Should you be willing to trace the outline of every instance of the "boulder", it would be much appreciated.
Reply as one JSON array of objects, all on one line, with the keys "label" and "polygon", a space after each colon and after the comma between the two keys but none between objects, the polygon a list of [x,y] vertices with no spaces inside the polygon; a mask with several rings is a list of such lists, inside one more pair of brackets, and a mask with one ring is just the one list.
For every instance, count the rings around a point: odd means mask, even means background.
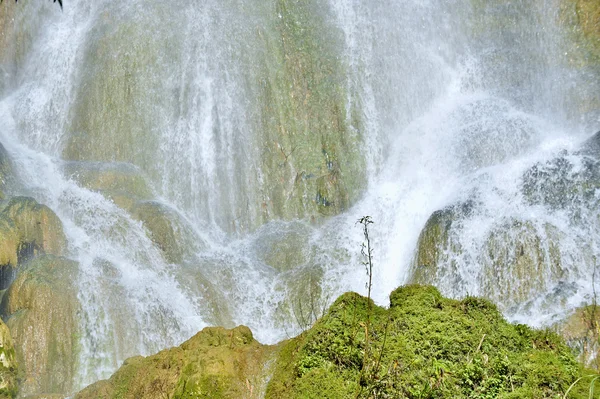
[{"label": "boulder", "polygon": [[599,343],[600,335],[600,308],[596,305],[590,305],[579,308],[565,320],[556,323],[553,327],[565,340],[567,344],[575,350],[579,361],[587,367],[600,370],[600,347]]},{"label": "boulder", "polygon": [[161,249],[168,263],[180,263],[207,245],[194,231],[187,221],[174,209],[164,204],[154,201],[139,201],[133,207],[131,211],[132,217],[142,222],[148,233],[150,239]]},{"label": "boulder", "polygon": [[65,163],[63,168],[65,176],[75,181],[81,186],[101,193],[108,198],[112,199],[115,204],[126,210],[130,210],[138,200],[147,200],[153,197],[153,191],[144,174],[141,169],[132,164],[123,162],[95,162],[71,161]]},{"label": "boulder", "polygon": [[49,208],[28,197],[13,197],[0,214],[0,289],[6,289],[15,277],[18,265],[22,264],[34,257],[41,254],[63,255],[67,247],[67,241],[63,231],[62,223],[56,214]]},{"label": "boulder", "polygon": [[3,297],[0,307],[0,312],[12,335],[18,361],[22,368],[23,376],[21,388],[21,395],[58,394],[69,394],[72,390],[78,359],[78,315],[80,308],[74,283],[77,279],[78,267],[77,263],[62,257],[44,255],[33,259],[27,264]]},{"label": "boulder", "polygon": [[29,197],[14,197],[9,202],[2,212],[3,215],[13,221],[19,234],[20,242],[24,245],[29,245],[34,253],[39,252],[59,256],[65,253],[67,246],[67,242],[62,223],[56,214],[48,207]]},{"label": "boulder", "polygon": [[273,347],[262,345],[254,339],[251,330],[243,325],[230,330],[219,327],[206,328],[178,347],[162,351],[155,355],[144,358],[140,356],[126,360],[121,368],[108,380],[97,382],[77,394],[75,399],[121,398],[126,399],[161,399],[169,397],[196,398],[259,398],[264,379],[264,366],[269,357],[274,351]]},{"label": "boulder", "polygon": [[518,304],[553,285],[565,275],[561,264],[561,255],[559,247],[560,233],[557,228],[549,224],[538,225],[531,222],[514,219],[500,220],[491,227],[481,242],[476,243],[477,248],[476,252],[465,252],[459,238],[462,233],[463,223],[472,210],[473,203],[463,203],[433,213],[422,230],[418,241],[416,253],[412,263],[411,283],[449,286],[457,290],[454,294],[460,294],[460,286],[465,283],[459,270],[474,264],[478,266],[474,272],[481,296],[495,300],[503,310]]}]

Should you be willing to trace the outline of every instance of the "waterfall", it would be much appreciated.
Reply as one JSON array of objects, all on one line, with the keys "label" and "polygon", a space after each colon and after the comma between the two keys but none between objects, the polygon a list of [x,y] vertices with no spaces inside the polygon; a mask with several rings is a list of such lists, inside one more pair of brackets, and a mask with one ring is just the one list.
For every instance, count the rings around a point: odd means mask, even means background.
[{"label": "waterfall", "polygon": [[[207,325],[249,325],[258,339],[269,344],[298,333],[338,295],[347,290],[365,292],[365,277],[360,255],[362,233],[355,220],[370,214],[375,252],[374,299],[383,305],[394,287],[413,280],[419,257],[419,236],[435,211],[453,210],[447,245],[428,281],[450,296],[483,295],[495,299],[509,319],[539,326],[554,322],[591,299],[600,231],[595,211],[597,192],[577,189],[597,170],[596,158],[580,149],[600,125],[598,66],[582,63],[565,0],[499,2],[470,0],[327,0],[235,0],[181,1],[176,7],[162,1],[70,1],[60,9],[44,2],[2,3],[0,13],[5,13],[0,50],[0,140],[12,157],[19,183],[12,194],[31,196],[50,207],[62,220],[69,245],[67,256],[80,264],[77,282],[81,331],[77,388],[109,376],[126,358],[176,345]],[[533,239],[540,267],[535,289],[513,278],[526,271],[494,269]],[[577,192],[560,203],[550,193],[559,183]],[[569,166],[561,181],[552,180],[557,159]]]}]

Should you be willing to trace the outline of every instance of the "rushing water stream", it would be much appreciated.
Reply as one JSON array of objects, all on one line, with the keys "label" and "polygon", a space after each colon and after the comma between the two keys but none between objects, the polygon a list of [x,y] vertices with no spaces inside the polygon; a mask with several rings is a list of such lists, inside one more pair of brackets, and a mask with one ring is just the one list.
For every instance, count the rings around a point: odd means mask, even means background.
[{"label": "rushing water stream", "polygon": [[[573,165],[568,179],[576,179],[587,158],[576,149],[600,127],[600,110],[584,106],[599,92],[597,75],[571,62],[573,45],[568,30],[561,26],[560,1],[394,0],[263,1],[245,0],[184,0],[177,4],[155,1],[66,1],[63,12],[46,1],[1,4],[0,11],[14,13],[0,44],[0,140],[12,156],[21,183],[14,192],[32,196],[58,213],[69,241],[69,257],[79,262],[78,297],[82,304],[79,387],[110,375],[129,355],[146,354],[180,343],[205,326],[247,324],[262,342],[274,342],[295,333],[330,300],[347,289],[363,292],[366,279],[360,257],[361,231],[355,220],[371,214],[375,258],[374,297],[382,305],[393,288],[410,280],[419,234],[432,213],[450,205],[472,203],[451,232],[453,241],[462,250],[448,253],[432,281],[448,296],[486,295],[497,301],[509,318],[539,325],[551,322],[590,299],[595,258],[599,253],[600,226],[595,215],[596,197],[553,205],[529,200],[523,192],[524,178],[532,167],[563,156]],[[488,262],[490,233],[517,220],[541,234],[542,270],[536,288],[522,288],[509,272],[490,283],[483,266]],[[157,209],[173,221],[176,249],[169,253],[155,243],[139,216],[146,209]],[[101,194],[85,177],[100,173],[125,176],[129,186]],[[518,244],[521,237],[510,232],[494,234],[499,252]],[[333,213],[321,212],[328,203],[323,186],[348,203]],[[325,180],[314,178],[308,169],[313,156],[324,157]],[[559,247],[561,276],[551,273],[553,245]],[[333,125],[341,127],[343,139],[337,138]],[[321,134],[322,142],[303,145]]]}]

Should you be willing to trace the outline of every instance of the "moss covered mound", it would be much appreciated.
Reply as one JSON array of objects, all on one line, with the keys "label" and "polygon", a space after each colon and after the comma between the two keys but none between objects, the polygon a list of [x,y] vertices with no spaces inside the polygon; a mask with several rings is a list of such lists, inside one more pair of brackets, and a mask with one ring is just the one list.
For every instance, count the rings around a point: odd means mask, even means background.
[{"label": "moss covered mound", "polygon": [[230,330],[218,327],[206,328],[178,347],[163,351],[146,358],[140,356],[128,359],[120,369],[108,380],[97,382],[77,394],[75,399],[120,398],[126,399],[151,398],[260,398],[263,368],[274,348],[262,345],[255,340],[247,327],[240,326]]},{"label": "moss covered mound", "polygon": [[406,398],[560,398],[579,374],[579,367],[570,350],[557,335],[547,331],[535,331],[523,325],[512,325],[506,322],[493,304],[483,299],[468,297],[461,301],[446,299],[433,287],[413,285],[399,288],[391,294],[391,305],[389,310],[375,306],[365,298],[353,293],[345,294],[336,301],[327,314],[311,329],[299,337],[289,341],[282,348],[267,393],[266,398],[349,398],[353,397]]},{"label": "moss covered mound", "polygon": [[[145,358],[140,357],[129,359],[111,379],[94,384],[78,394],[76,399],[121,398],[246,398],[263,397],[269,399],[282,398],[561,398],[582,371],[570,350],[558,335],[548,331],[537,331],[523,325],[512,325],[505,321],[495,306],[486,300],[470,297],[460,301],[443,298],[438,290],[429,286],[412,285],[399,288],[391,294],[389,310],[382,308],[355,293],[343,294],[313,327],[299,336],[273,347],[261,345],[253,339],[250,330],[243,326],[229,331],[222,328],[207,328],[179,347]],[[572,392],[569,397],[583,397],[581,392]],[[266,382],[266,392],[260,387]]]}]

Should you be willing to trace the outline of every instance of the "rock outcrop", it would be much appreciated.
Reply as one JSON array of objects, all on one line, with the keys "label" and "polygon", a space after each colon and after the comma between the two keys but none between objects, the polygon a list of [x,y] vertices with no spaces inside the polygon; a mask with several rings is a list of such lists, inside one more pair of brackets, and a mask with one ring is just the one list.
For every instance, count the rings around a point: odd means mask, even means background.
[{"label": "rock outcrop", "polygon": [[259,398],[264,381],[265,365],[274,351],[274,347],[262,345],[255,340],[247,327],[240,326],[230,330],[218,327],[206,328],[178,347],[162,351],[155,355],[144,358],[140,356],[126,360],[120,370],[108,380],[97,382],[76,395],[76,399],[118,398],[127,399],[161,399],[167,397],[196,398],[235,398],[246,399]]},{"label": "rock outcrop", "polygon": [[20,387],[20,395],[28,395],[44,393],[51,394],[69,394],[73,388],[73,382],[78,360],[78,331],[79,327],[78,316],[80,308],[74,283],[77,277],[78,264],[65,258],[49,255],[44,255],[34,259],[27,264],[5,294],[0,307],[0,312],[11,332],[18,361],[22,368],[23,376]]},{"label": "rock outcrop", "polygon": [[118,206],[128,211],[131,210],[136,202],[142,200],[148,200],[154,197],[152,188],[141,169],[132,164],[123,162],[97,162],[71,161],[65,163],[64,168],[65,176],[75,181],[83,187],[102,193],[105,197],[109,198]]},{"label": "rock outcrop", "polygon": [[28,197],[13,197],[0,214],[0,289],[6,289],[14,278],[17,272],[17,267],[36,256],[43,254],[49,254],[59,256],[64,255],[67,247],[67,241],[63,231],[62,223],[56,214],[49,208]]}]

